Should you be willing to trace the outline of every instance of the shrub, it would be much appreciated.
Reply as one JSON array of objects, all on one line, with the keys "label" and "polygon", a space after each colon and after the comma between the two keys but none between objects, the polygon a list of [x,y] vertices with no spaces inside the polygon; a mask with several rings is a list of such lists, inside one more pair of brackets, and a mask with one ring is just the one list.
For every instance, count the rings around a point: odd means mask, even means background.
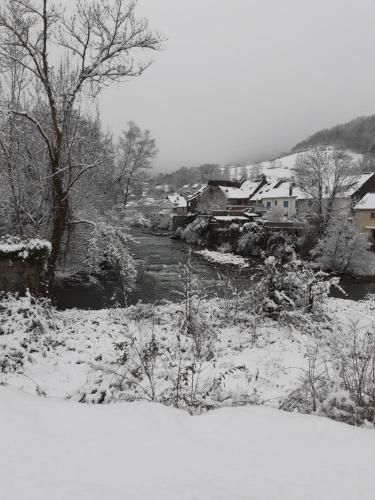
[{"label": "shrub", "polygon": [[284,410],[296,410],[308,413],[312,412],[342,422],[359,426],[375,426],[375,334],[372,328],[363,327],[356,321],[352,321],[345,329],[339,328],[329,334],[329,323],[326,332],[322,336],[318,324],[310,323],[310,341],[306,353],[307,366],[303,371],[301,385],[297,390],[292,392],[282,406]]},{"label": "shrub", "polygon": [[208,242],[208,237],[209,217],[197,217],[189,224],[188,224],[181,234],[181,238],[188,243],[193,244],[204,245]]},{"label": "shrub", "polygon": [[272,233],[267,242],[267,250],[269,254],[282,262],[286,262],[291,261],[295,259],[295,253],[294,249],[296,241],[295,237],[281,232]]},{"label": "shrub", "polygon": [[282,264],[275,258],[271,256],[265,260],[264,276],[256,283],[251,292],[252,301],[256,310],[272,317],[277,318],[281,315],[291,311],[300,310],[307,312],[314,312],[318,310],[327,297],[332,286],[338,287],[339,278],[332,278],[328,274],[321,272],[315,272],[305,264],[300,261],[296,261],[288,264]]},{"label": "shrub", "polygon": [[349,221],[346,216],[335,216],[331,221],[324,235],[318,242],[312,253],[315,258],[323,270],[333,270],[345,273],[351,273],[355,275],[368,275],[374,273],[375,257],[373,253],[369,251],[371,245],[368,241],[366,234],[360,234],[358,230],[350,219]]},{"label": "shrub", "polygon": [[238,243],[238,251],[240,255],[247,257],[253,256],[254,257],[259,257],[263,255],[264,249],[266,251],[269,234],[267,230],[262,223],[248,223],[243,227],[243,231]]}]

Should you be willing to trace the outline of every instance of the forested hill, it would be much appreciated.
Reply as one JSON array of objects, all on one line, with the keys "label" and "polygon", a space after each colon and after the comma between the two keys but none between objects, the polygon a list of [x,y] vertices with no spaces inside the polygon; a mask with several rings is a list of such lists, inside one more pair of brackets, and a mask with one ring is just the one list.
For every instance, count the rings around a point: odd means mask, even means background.
[{"label": "forested hill", "polygon": [[375,154],[375,115],[365,117],[360,117],[344,124],[337,125],[331,128],[322,130],[314,134],[307,139],[296,145],[291,152],[299,152],[317,146],[322,146],[333,145],[341,149],[348,149],[360,153],[368,153]]},{"label": "forested hill", "polygon": [[205,183],[211,179],[217,179],[226,178],[226,169],[216,164],[206,164],[198,167],[183,167],[173,172],[164,174],[159,174],[153,177],[151,181],[154,186],[172,186],[176,191],[192,185],[201,184]]}]

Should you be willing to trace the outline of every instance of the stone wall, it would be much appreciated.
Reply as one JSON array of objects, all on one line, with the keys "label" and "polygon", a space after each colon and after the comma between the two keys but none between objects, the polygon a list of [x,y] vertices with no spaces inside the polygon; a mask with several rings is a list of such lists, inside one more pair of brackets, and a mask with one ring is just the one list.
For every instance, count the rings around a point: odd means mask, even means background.
[{"label": "stone wall", "polygon": [[39,263],[31,263],[27,261],[2,258],[0,261],[0,291],[25,294],[27,289],[34,295],[40,295],[42,292],[41,277],[41,269]]},{"label": "stone wall", "polygon": [[11,236],[5,236],[0,239],[0,292],[7,292],[25,294],[27,290],[34,295],[42,295],[45,291],[43,280],[43,272],[46,266],[47,259],[51,250],[51,246],[48,241],[36,239],[24,240]]}]

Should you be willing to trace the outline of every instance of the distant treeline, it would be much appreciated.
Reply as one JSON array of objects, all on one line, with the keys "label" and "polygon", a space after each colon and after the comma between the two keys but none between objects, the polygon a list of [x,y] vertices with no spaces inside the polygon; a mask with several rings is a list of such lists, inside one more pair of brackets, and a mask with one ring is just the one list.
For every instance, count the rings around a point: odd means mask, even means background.
[{"label": "distant treeline", "polygon": [[375,115],[365,117],[359,117],[347,123],[335,126],[331,128],[322,130],[314,134],[307,139],[299,143],[293,148],[292,152],[299,152],[317,146],[322,146],[333,145],[341,149],[349,149],[355,152],[372,155],[375,155]]},{"label": "distant treeline", "polygon": [[181,190],[187,185],[191,186],[197,184],[203,184],[212,179],[226,179],[228,174],[226,169],[217,164],[205,164],[198,167],[182,167],[172,173],[160,174],[152,178],[152,185],[168,185],[172,186],[177,190]]}]

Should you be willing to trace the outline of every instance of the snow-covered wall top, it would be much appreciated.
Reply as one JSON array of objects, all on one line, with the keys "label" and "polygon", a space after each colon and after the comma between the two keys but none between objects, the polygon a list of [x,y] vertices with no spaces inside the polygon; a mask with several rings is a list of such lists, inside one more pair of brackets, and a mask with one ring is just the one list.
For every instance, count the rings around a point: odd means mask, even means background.
[{"label": "snow-covered wall top", "polygon": [[51,253],[51,244],[49,241],[38,239],[23,240],[19,238],[10,236],[7,236],[0,239],[0,258],[13,258],[25,260],[38,260],[46,258]]}]

